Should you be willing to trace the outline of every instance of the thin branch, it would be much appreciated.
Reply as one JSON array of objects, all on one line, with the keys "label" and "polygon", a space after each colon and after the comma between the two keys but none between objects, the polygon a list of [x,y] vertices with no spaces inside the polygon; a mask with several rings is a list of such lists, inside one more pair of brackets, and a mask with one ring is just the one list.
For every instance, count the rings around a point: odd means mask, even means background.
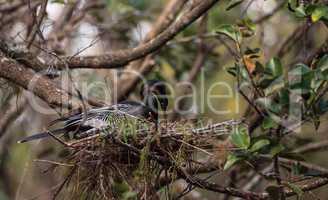
[{"label": "thin branch", "polygon": [[302,154],[310,152],[312,153],[313,152],[328,148],[328,140],[326,140],[322,141],[313,143],[310,143],[301,147],[298,148],[293,151],[295,153],[302,153]]},{"label": "thin branch", "polygon": [[[167,42],[173,38],[180,32],[186,28],[197,19],[218,2],[219,0],[205,0],[200,3],[193,9],[184,15],[175,23],[169,27],[156,37],[148,42],[140,45],[134,48],[125,50],[120,50],[102,55],[98,56],[70,57],[62,58],[67,60],[68,66],[73,69],[76,68],[110,68],[117,67],[125,65],[134,60],[136,60],[146,56],[149,54],[154,52],[164,46]],[[57,60],[53,65],[59,69],[65,69],[65,64]]]},{"label": "thin branch", "polygon": [[282,0],[271,12],[255,20],[254,21],[255,24],[260,24],[269,19],[281,9],[283,8],[286,2],[285,0]]},{"label": "thin branch", "polygon": [[41,5],[40,11],[36,19],[34,20],[36,20],[35,24],[32,29],[28,36],[27,43],[27,48],[29,49],[31,46],[35,38],[37,33],[40,32],[40,27],[44,18],[44,17],[46,14],[46,9],[48,1],[49,0],[43,0],[42,4]]},{"label": "thin branch", "polygon": [[189,183],[200,188],[220,193],[228,194],[232,196],[239,197],[246,199],[265,199],[267,198],[267,194],[265,192],[264,194],[247,191],[242,191],[235,188],[229,187],[225,187],[218,185],[218,184],[202,180],[201,178],[195,177],[190,177],[186,171],[180,170],[179,172],[179,176],[184,179]]},{"label": "thin branch", "polygon": [[[150,54],[143,59],[137,60],[129,64],[123,72],[119,80],[118,85],[122,85],[123,87],[117,95],[116,99],[119,101],[125,98],[135,87],[140,78],[138,75],[129,73],[136,70],[137,74],[144,75],[148,73],[152,70],[155,65],[153,58],[154,54]],[[158,18],[153,27],[154,27],[146,36],[141,43],[146,43],[153,39],[157,35],[164,31],[169,26],[173,23],[179,13],[185,4],[187,0],[170,0],[167,4]]]},{"label": "thin branch", "polygon": [[26,107],[27,103],[28,102],[24,99],[21,103],[20,101],[17,106],[13,105],[1,116],[0,121],[0,138],[5,135],[6,131],[7,133],[7,129],[14,121],[15,123],[15,119],[23,112],[25,107]]}]

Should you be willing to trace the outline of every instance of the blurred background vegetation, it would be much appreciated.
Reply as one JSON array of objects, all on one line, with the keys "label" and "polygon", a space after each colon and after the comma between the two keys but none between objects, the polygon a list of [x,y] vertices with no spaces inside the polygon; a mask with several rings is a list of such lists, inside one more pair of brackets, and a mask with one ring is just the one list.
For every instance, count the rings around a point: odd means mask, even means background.
[{"label": "blurred background vegetation", "polygon": [[[197,89],[195,94],[185,99],[183,107],[187,112],[179,117],[186,118],[197,118],[217,122],[234,118],[242,118],[247,110],[248,104],[238,93],[235,78],[228,73],[227,69],[235,64],[235,50],[233,42],[228,37],[216,35],[216,30],[223,24],[239,24],[246,19],[252,21],[252,29],[249,36],[242,41],[244,45],[250,48],[260,48],[258,62],[265,63],[275,56],[279,57],[285,70],[291,64],[303,61],[320,47],[327,40],[328,32],[327,26],[322,22],[305,25],[309,22],[299,17],[287,7],[286,1],[281,0],[245,0],[231,9],[226,9],[232,4],[230,0],[222,0],[207,13],[206,31],[200,33],[200,20],[188,27],[162,48],[155,58],[155,67],[146,77],[162,79],[178,87],[171,91],[173,95],[170,101],[170,107],[173,108],[177,92],[184,88],[178,83],[187,79],[192,68],[198,53],[199,46],[203,44],[206,54],[201,69],[193,81]],[[56,170],[49,173],[49,165],[41,162],[35,162],[34,159],[45,159],[54,160],[64,154],[61,147],[55,142],[50,140],[20,145],[15,142],[23,136],[46,129],[49,123],[57,114],[45,115],[40,113],[27,104],[20,108],[14,107],[22,101],[24,91],[6,80],[0,79],[1,83],[0,94],[0,118],[10,109],[21,109],[20,113],[13,117],[12,121],[0,138],[0,200],[19,199],[52,199],[49,192],[62,178],[56,174]],[[106,52],[134,47],[143,39],[169,0],[96,0],[98,6],[88,10],[75,25],[71,32],[65,34],[65,38],[50,49],[60,55],[96,55]],[[0,28],[1,37],[11,41],[16,44],[15,48],[19,48],[25,44],[25,35],[31,23],[29,10],[22,8],[13,12],[1,13]],[[78,88],[97,81],[105,85],[109,90],[116,86],[113,77],[120,73],[122,69],[82,69],[72,71],[73,78]],[[43,34],[46,38],[50,35],[54,25],[68,6],[76,2],[73,0],[49,0],[47,7],[47,14],[41,28]],[[292,136],[299,138],[300,144],[312,141],[318,141],[327,139],[327,133],[326,115],[322,115],[320,127],[317,131],[312,124],[304,124],[300,134]],[[326,151],[304,156],[309,161],[327,167]],[[317,192],[305,195],[305,199],[325,199],[328,194],[326,185]],[[88,95],[103,100],[107,91],[94,87],[88,91]],[[217,199],[217,194],[199,190],[202,199]],[[80,0],[73,15],[78,15],[85,5],[91,2]],[[1,0],[0,9],[20,1],[7,1]],[[228,95],[227,97],[211,98],[210,105],[207,103],[208,95]],[[138,99],[138,92],[133,92],[129,99]],[[230,86],[222,85],[212,86],[219,81]],[[305,35],[301,34],[305,29],[309,29]],[[210,106],[214,108],[222,113],[214,112]],[[62,71],[62,77],[68,72]],[[221,178],[222,182],[229,182]]]}]

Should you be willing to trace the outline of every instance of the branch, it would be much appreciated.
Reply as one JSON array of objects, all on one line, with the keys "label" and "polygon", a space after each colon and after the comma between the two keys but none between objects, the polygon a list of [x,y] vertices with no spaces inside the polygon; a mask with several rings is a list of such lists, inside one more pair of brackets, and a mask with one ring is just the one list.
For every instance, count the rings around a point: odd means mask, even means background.
[{"label": "branch", "polygon": [[[209,53],[217,46],[215,45],[206,45],[203,38],[201,36],[207,33],[207,27],[208,19],[207,15],[204,15],[199,22],[198,33],[199,42],[197,51],[196,56],[190,71],[189,72],[187,79],[183,81],[180,82],[183,83],[192,83],[197,77],[198,76],[201,69],[205,63]],[[178,112],[176,112],[182,108],[185,101],[179,101],[179,103],[176,108],[174,108],[173,112],[170,117],[172,121],[178,117]],[[181,95],[186,93],[190,93],[189,88],[185,88],[178,90],[178,94],[176,99],[180,97],[181,97]]]},{"label": "branch", "polygon": [[16,11],[16,10],[25,5],[26,2],[22,1],[16,1],[14,2],[10,3],[12,4],[5,4],[0,6],[0,13],[8,13]]},{"label": "branch", "polygon": [[[155,38],[144,44],[142,44],[134,48],[125,50],[121,50],[114,52],[98,56],[73,57],[69,57],[63,58],[67,61],[67,65],[72,69],[77,68],[112,68],[119,67],[125,65],[134,60],[144,57],[149,54],[154,52],[159,49],[163,46],[170,40],[187,27],[218,2],[220,0],[206,0],[208,1],[203,1],[197,6],[183,16],[175,23],[165,30]],[[59,69],[65,69],[65,64],[58,59],[53,65]]]},{"label": "branch", "polygon": [[[140,78],[137,74],[144,75],[148,73],[152,70],[155,65],[153,58],[154,54],[150,54],[143,59],[137,60],[129,64],[123,72],[118,84],[124,87],[117,92],[119,92],[116,98],[119,101],[125,98],[135,87]],[[167,29],[167,27],[171,25],[183,7],[187,0],[171,0],[165,7],[155,23],[152,30],[148,33],[141,43],[145,43],[148,42],[162,32]],[[138,72],[135,74],[129,72],[133,71]]]},{"label": "branch", "polygon": [[41,5],[40,11],[38,16],[35,19],[35,27],[34,25],[31,31],[28,35],[27,42],[27,48],[30,48],[35,38],[37,33],[40,32],[40,27],[44,17],[46,14],[46,9],[48,1],[49,0],[44,0]]},{"label": "branch", "polygon": [[235,188],[230,187],[226,187],[218,185],[218,184],[202,180],[201,178],[195,177],[190,177],[187,173],[182,170],[179,171],[179,176],[184,179],[189,183],[195,186],[203,189],[220,193],[228,194],[232,196],[239,197],[246,199],[265,199],[269,196],[265,193],[262,194],[248,191],[242,191]]},{"label": "branch", "polygon": [[1,116],[0,123],[0,139],[5,134],[7,129],[24,110],[24,109],[26,106],[27,101],[24,99],[23,101],[18,103],[17,106],[13,105],[11,105],[9,109]]},{"label": "branch", "polygon": [[95,1],[85,2],[85,5],[80,9],[78,9],[78,4],[79,6],[80,1],[76,1],[70,3],[61,14],[61,17],[59,18],[54,26],[53,30],[49,33],[49,38],[48,36],[47,42],[51,49],[56,49],[54,50],[61,53],[64,51],[60,48],[60,42],[64,41],[65,38],[67,38],[72,35],[76,28],[78,28],[80,23],[85,17],[86,16],[88,11],[91,11],[97,9],[104,8],[105,4],[102,2]]},{"label": "branch", "polygon": [[0,40],[0,50],[5,56],[13,59],[20,63],[21,63],[27,67],[28,67],[36,71],[37,72],[47,69],[47,66],[43,63],[32,53],[26,50],[15,49],[10,47],[7,44],[4,40]]},{"label": "branch", "polygon": [[[197,163],[191,166],[189,166],[183,169],[189,174],[192,175],[208,173],[218,170],[219,170],[219,168],[216,161],[214,160],[207,160],[209,161],[205,161],[198,163]],[[156,183],[155,185],[155,189],[157,190],[167,185],[176,181],[182,177],[166,176],[165,177],[165,173],[161,175],[159,179]]]},{"label": "branch", "polygon": [[302,153],[302,154],[310,152],[312,153],[312,152],[324,149],[327,149],[328,147],[328,140],[323,140],[325,141],[322,141],[314,143],[310,143],[306,145],[304,145],[298,148],[293,151],[295,153]]},{"label": "branch", "polygon": [[[325,185],[328,184],[328,178],[320,178],[310,183],[303,185],[300,187],[302,191],[310,191],[316,189]],[[289,190],[285,192],[286,196],[289,197],[296,195],[297,194],[293,191]]]},{"label": "branch", "polygon": [[324,54],[328,53],[328,38],[326,38],[325,42],[322,44],[320,48],[315,50],[312,52],[310,52],[309,56],[306,58],[304,62],[309,65],[311,64],[312,60],[316,58],[316,57],[320,57],[323,53]]},{"label": "branch", "polygon": [[282,1],[269,13],[255,20],[254,21],[255,24],[260,24],[269,19],[281,9],[283,8],[286,2],[285,0]]},{"label": "branch", "polygon": [[[63,90],[57,87],[54,82],[49,79],[34,72],[26,68],[22,65],[18,63],[14,60],[6,57],[0,52],[0,77],[4,78],[24,88],[25,89],[30,91],[39,97],[53,107],[56,106],[70,108],[74,105],[68,101],[71,99],[69,94]],[[36,82],[31,82],[34,80]],[[30,84],[33,83],[33,85]]]}]

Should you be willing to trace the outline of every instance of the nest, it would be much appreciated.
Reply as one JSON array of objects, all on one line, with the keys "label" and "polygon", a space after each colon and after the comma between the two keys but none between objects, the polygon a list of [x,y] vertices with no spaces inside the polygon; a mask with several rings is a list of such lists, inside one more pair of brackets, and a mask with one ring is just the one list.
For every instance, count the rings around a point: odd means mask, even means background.
[{"label": "nest", "polygon": [[120,128],[116,127],[110,127],[110,131],[103,129],[89,136],[68,143],[64,142],[57,138],[56,139],[67,147],[70,153],[65,159],[65,163],[71,167],[69,171],[66,171],[66,179],[58,189],[54,198],[65,188],[69,192],[62,192],[63,196],[69,199],[153,199],[159,189],[173,181],[178,177],[182,170],[199,164],[194,158],[196,152],[202,152],[206,154],[210,154],[214,141],[229,133],[237,125],[243,122],[231,120],[225,122],[203,126],[196,127],[188,122],[163,122],[158,125],[143,122],[126,125]]}]

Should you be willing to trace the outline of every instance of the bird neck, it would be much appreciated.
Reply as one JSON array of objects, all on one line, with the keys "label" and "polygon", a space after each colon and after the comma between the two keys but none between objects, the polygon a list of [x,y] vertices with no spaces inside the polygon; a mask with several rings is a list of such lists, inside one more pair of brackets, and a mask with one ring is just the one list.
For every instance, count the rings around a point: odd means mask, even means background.
[{"label": "bird neck", "polygon": [[158,108],[160,107],[160,103],[158,97],[154,94],[150,94],[146,96],[145,101],[145,105],[149,110],[150,108],[150,111],[152,115],[155,119],[157,122],[158,118]]}]

